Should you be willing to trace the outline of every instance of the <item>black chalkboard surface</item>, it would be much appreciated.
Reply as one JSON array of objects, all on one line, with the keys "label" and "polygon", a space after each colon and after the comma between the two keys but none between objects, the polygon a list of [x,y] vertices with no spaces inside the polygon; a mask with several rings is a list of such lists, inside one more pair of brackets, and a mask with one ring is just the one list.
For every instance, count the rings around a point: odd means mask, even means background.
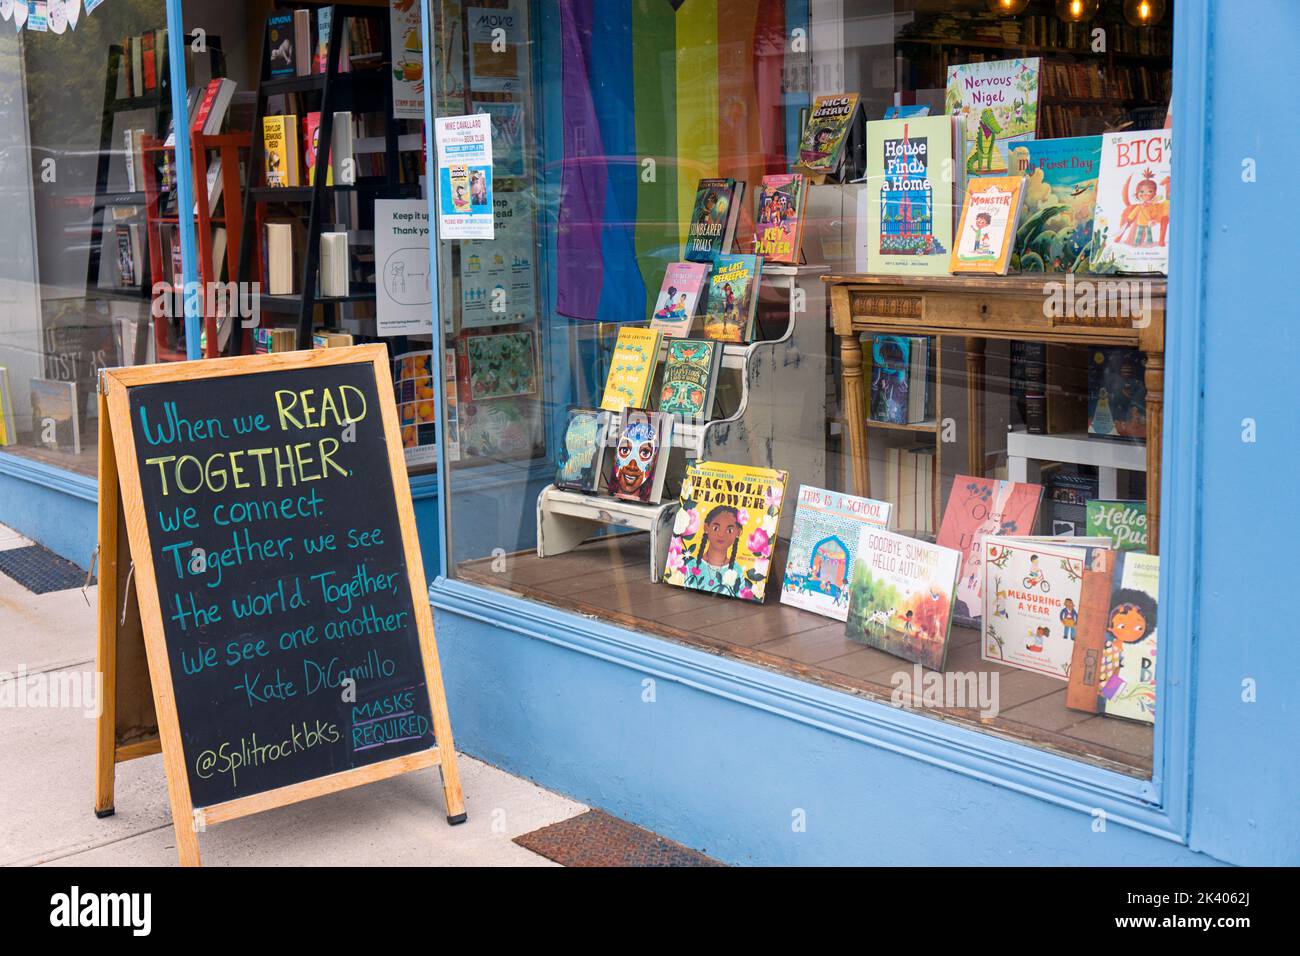
[{"label": "black chalkboard surface", "polygon": [[[127,535],[157,726],[181,862],[198,865],[197,828],[435,765],[441,772],[448,823],[463,822],[465,815],[405,468],[386,348],[372,345],[106,370],[101,403],[111,424],[101,430],[101,548],[114,555],[121,522]],[[96,809],[111,812],[112,764],[152,752],[147,741],[117,746],[111,713],[101,727]],[[101,668],[110,700],[118,688],[142,685],[118,667],[122,639],[113,602],[100,609]]]},{"label": "black chalkboard surface", "polygon": [[366,364],[140,386],[129,393],[137,461],[193,804],[200,807],[434,746],[433,729],[373,370]]}]

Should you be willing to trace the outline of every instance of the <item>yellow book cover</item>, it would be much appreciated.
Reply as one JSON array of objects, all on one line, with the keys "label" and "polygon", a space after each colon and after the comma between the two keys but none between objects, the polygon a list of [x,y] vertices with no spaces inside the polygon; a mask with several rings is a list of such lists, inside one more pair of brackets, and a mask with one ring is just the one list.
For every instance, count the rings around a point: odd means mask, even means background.
[{"label": "yellow book cover", "polygon": [[680,510],[677,514],[662,580],[672,585],[760,603],[764,600],[788,477],[784,470],[702,461],[688,467],[680,495]]},{"label": "yellow book cover", "polygon": [[265,184],[269,187],[287,187],[297,185],[296,142],[296,115],[276,115],[263,117]]},{"label": "yellow book cover", "polygon": [[969,180],[950,266],[952,273],[1006,275],[1014,246],[1025,178],[1021,176],[977,177]]},{"label": "yellow book cover", "polygon": [[15,443],[16,439],[11,398],[9,387],[7,368],[0,366],[0,448]]},{"label": "yellow book cover", "polygon": [[662,334],[657,330],[643,328],[625,327],[620,329],[612,355],[609,372],[600,408],[620,413],[624,407],[645,408],[648,403]]}]

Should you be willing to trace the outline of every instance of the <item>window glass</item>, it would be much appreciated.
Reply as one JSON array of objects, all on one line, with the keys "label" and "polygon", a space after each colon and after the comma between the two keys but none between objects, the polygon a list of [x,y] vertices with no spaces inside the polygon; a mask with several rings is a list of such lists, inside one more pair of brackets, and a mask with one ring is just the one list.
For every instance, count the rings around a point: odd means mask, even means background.
[{"label": "window glass", "polygon": [[436,3],[438,111],[493,113],[495,238],[442,241],[439,254],[452,459],[448,564],[457,578],[954,720],[1139,777],[1150,776],[1155,700],[1158,488],[1163,332],[1170,207],[1172,4],[851,0],[839,3],[541,1],[537,3]]},{"label": "window glass", "polygon": [[92,6],[53,0],[39,4],[3,4],[4,28],[0,30],[0,181],[6,217],[6,252],[0,264],[0,401],[4,414],[2,450],[87,475],[96,473],[97,430],[95,388],[99,368],[169,357],[178,343],[165,337],[156,340],[151,323],[151,286],[160,266],[148,249],[164,212],[173,165],[159,148],[168,131],[171,114],[164,7],[162,0],[132,0]]}]

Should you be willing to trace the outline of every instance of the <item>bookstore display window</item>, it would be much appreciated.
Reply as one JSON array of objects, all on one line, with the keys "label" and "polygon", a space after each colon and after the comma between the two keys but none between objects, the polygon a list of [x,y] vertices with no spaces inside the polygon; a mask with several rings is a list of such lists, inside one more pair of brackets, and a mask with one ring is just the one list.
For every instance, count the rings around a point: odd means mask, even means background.
[{"label": "bookstore display window", "polygon": [[166,18],[163,0],[131,0],[84,9],[81,4],[4,4],[0,36],[0,189],[4,197],[6,249],[0,274],[0,451],[91,476],[97,469],[96,380],[100,368],[155,361],[184,351],[183,329],[153,323],[151,289],[165,259],[157,243],[172,191],[174,165],[160,147],[171,121],[170,85],[166,60]]},{"label": "bookstore display window", "polygon": [[[418,2],[349,4],[281,3],[249,10],[240,45],[250,53],[240,70],[231,69],[214,102],[229,102],[230,122],[205,118],[204,85],[194,84],[200,130],[192,137],[196,182],[206,173],[214,191],[241,197],[236,207],[226,204],[223,218],[204,219],[201,196],[197,238],[200,280],[234,278],[240,287],[257,289],[250,302],[239,301],[242,328],[227,320],[219,303],[207,328],[217,331],[211,354],[268,353],[384,341],[390,350],[406,462],[413,473],[435,469],[435,386],[430,315],[432,306],[424,174],[423,35]],[[186,6],[186,30],[202,23]],[[256,322],[247,322],[243,306],[255,305]],[[217,262],[220,248],[229,249],[226,263]],[[244,187],[231,169],[244,168]]]},{"label": "bookstore display window", "polygon": [[1075,16],[1070,6],[1032,0],[1010,15],[997,4],[892,0],[847,2],[835,23],[766,3],[507,3],[509,44],[493,59],[484,9],[437,2],[436,99],[441,115],[493,111],[498,225],[494,240],[442,241],[439,259],[450,437],[448,569],[457,578],[872,697],[889,700],[905,678],[925,712],[1136,777],[1151,776],[1154,726],[1161,353],[1170,197],[1172,3],[1155,17],[1104,1]]}]

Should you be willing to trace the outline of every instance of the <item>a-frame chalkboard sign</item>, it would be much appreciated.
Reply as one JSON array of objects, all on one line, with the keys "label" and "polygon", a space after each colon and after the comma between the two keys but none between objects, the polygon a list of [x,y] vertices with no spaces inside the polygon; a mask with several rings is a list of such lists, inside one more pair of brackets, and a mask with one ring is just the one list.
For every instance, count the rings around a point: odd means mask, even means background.
[{"label": "a-frame chalkboard sign", "polygon": [[96,812],[112,814],[115,764],[162,750],[180,862],[199,864],[198,832],[217,823],[430,766],[440,767],[449,823],[463,822],[465,815],[385,346],[369,345],[105,370],[100,394],[100,658],[105,704],[100,720]]}]

